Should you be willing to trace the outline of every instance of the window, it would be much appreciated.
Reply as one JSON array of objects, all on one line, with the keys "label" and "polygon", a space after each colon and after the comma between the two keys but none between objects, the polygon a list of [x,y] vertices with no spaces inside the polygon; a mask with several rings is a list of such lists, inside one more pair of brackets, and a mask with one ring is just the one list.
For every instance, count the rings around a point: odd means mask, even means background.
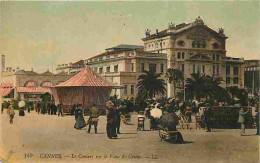
[{"label": "window", "polygon": [[218,43],[213,43],[212,45],[213,49],[219,49],[219,47],[220,47]]},{"label": "window", "polygon": [[186,58],[185,57],[184,51],[182,54],[182,59]]},{"label": "window", "polygon": [[200,65],[197,65],[197,73],[200,73]]},{"label": "window", "polygon": [[178,46],[184,46],[185,44],[183,40],[180,40],[177,42]]},{"label": "window", "polygon": [[160,67],[160,72],[163,73],[164,71],[164,64],[161,64]]},{"label": "window", "polygon": [[99,73],[102,73],[103,71],[103,67],[100,67],[99,69]]},{"label": "window", "polygon": [[123,93],[121,94],[126,95],[127,95],[127,85],[124,85]]},{"label": "window", "polygon": [[233,79],[233,83],[236,84],[238,84],[238,77],[234,77]]},{"label": "window", "polygon": [[195,48],[206,48],[206,43],[203,39],[203,41],[193,41],[192,43],[192,47]]},{"label": "window", "polygon": [[219,65],[217,65],[217,74],[219,74]]},{"label": "window", "polygon": [[155,47],[158,48],[158,43],[155,43]]},{"label": "window", "polygon": [[230,84],[230,77],[226,77],[226,84]]},{"label": "window", "polygon": [[202,72],[205,73],[205,65],[203,65],[202,68]]},{"label": "window", "polygon": [[184,72],[185,68],[184,70],[185,67],[183,63],[181,68],[182,72]]},{"label": "window", "polygon": [[145,63],[141,63],[141,72],[144,72],[145,70]]},{"label": "window", "polygon": [[131,85],[131,95],[135,94],[134,93],[134,85]]},{"label": "window", "polygon": [[195,73],[195,65],[193,65],[193,73]]},{"label": "window", "polygon": [[131,63],[131,72],[134,72],[134,63]]},{"label": "window", "polygon": [[181,57],[181,52],[178,52],[178,59],[182,58]]},{"label": "window", "polygon": [[196,41],[192,41],[192,47],[195,48],[196,46]]},{"label": "window", "polygon": [[106,69],[106,72],[110,72],[110,67],[109,65]]},{"label": "window", "polygon": [[226,75],[230,75],[230,66],[227,66],[226,69]]},{"label": "window", "polygon": [[213,64],[213,75],[215,75],[215,66]]},{"label": "window", "polygon": [[215,61],[215,54],[213,54],[212,57],[213,61]]},{"label": "window", "polygon": [[118,72],[118,65],[115,65],[114,68],[114,72]]},{"label": "window", "polygon": [[216,60],[219,61],[219,55],[216,55]]},{"label": "window", "polygon": [[94,72],[97,73],[97,67],[94,67]]},{"label": "window", "polygon": [[206,48],[206,42],[204,41],[202,41],[202,48]]},{"label": "window", "polygon": [[238,67],[233,67],[233,75],[238,75]]},{"label": "window", "polygon": [[149,64],[149,71],[152,72],[156,72],[156,64]]},{"label": "window", "polygon": [[107,59],[110,58],[110,55],[107,55],[106,57]]},{"label": "window", "polygon": [[201,42],[199,41],[197,41],[197,48],[201,48]]}]

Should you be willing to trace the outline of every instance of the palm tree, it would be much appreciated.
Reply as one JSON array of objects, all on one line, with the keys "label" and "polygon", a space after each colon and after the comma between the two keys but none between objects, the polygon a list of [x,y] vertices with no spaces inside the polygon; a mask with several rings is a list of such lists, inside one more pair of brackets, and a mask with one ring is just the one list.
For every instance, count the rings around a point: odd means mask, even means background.
[{"label": "palm tree", "polygon": [[208,77],[203,74],[202,75],[198,73],[193,73],[192,75],[191,73],[191,78],[187,78],[186,81],[186,90],[187,96],[190,96],[190,98],[194,98],[195,97],[199,102],[201,98],[206,97],[207,97],[210,91],[210,88],[208,84],[206,84],[208,79]]},{"label": "palm tree", "polygon": [[215,100],[218,101],[228,101],[230,97],[229,96],[228,92],[222,87],[220,85],[223,80],[221,77],[205,76],[207,77],[206,86],[207,84],[206,88],[209,89],[208,92],[208,94],[210,98]]},{"label": "palm tree", "polygon": [[157,74],[154,72],[145,71],[144,74],[140,75],[138,78],[137,88],[139,89],[138,94],[137,96],[140,97],[140,96],[146,98],[148,97],[151,98],[155,97],[155,95],[164,95],[166,92],[166,87],[165,89],[166,84],[164,80],[158,78],[161,76],[161,72],[160,74]]},{"label": "palm tree", "polygon": [[183,72],[181,70],[177,69],[175,69],[169,68],[168,70],[167,68],[166,76],[170,84],[172,84],[173,82],[174,88],[174,96],[176,96],[176,84],[179,83],[179,84],[183,82],[184,78]]}]

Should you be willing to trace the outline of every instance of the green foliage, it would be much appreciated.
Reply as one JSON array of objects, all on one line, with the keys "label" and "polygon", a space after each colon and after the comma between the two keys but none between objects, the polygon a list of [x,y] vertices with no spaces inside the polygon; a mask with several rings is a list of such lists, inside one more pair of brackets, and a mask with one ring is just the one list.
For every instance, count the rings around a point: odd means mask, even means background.
[{"label": "green foliage", "polygon": [[[228,87],[227,89],[228,93],[230,93],[232,100],[231,98],[231,103],[233,104],[237,102],[241,104],[243,106],[247,105],[248,99],[248,94],[244,89],[240,89],[236,86],[231,86],[233,87]],[[238,101],[234,100],[237,99],[238,99]]]},{"label": "green foliage", "polygon": [[143,99],[148,97],[151,98],[155,97],[157,95],[164,95],[166,92],[167,91],[165,87],[166,85],[165,81],[163,79],[159,79],[161,75],[162,74],[157,74],[153,72],[145,71],[144,74],[140,75],[138,78],[137,88],[139,89],[138,95],[143,101]]},{"label": "green foliage", "polygon": [[9,105],[7,101],[3,101],[2,107],[4,108],[8,108]]},{"label": "green foliage", "polygon": [[47,102],[51,101],[51,95],[48,93],[46,93],[41,96],[43,97],[41,97],[43,102]]},{"label": "green foliage", "polygon": [[[210,117],[212,123],[215,128],[238,128],[240,127],[238,123],[239,113],[240,107],[214,107],[209,109]],[[246,124],[248,128],[251,128],[253,126],[253,122],[254,120],[251,113],[251,111],[250,109],[246,117]]]},{"label": "green foliage", "polygon": [[191,100],[194,99],[194,96],[199,102],[201,98],[206,98],[206,100],[208,100],[212,102],[216,101],[217,102],[230,102],[230,96],[226,90],[219,85],[224,81],[219,77],[213,77],[208,75],[196,73],[192,73],[194,74],[191,74],[191,78],[187,78],[186,81],[186,98]]},{"label": "green foliage", "polygon": [[121,114],[126,114],[130,112],[133,112],[135,108],[135,107],[134,103],[133,98],[129,99],[118,99],[118,96],[116,95],[112,95],[114,96],[110,96],[109,99],[111,101],[117,106],[118,106],[120,110],[123,113]]}]

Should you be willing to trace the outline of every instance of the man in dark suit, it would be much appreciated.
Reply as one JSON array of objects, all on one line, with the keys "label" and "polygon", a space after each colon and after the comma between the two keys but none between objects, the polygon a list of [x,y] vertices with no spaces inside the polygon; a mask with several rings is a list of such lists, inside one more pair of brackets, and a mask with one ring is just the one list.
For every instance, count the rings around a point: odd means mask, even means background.
[{"label": "man in dark suit", "polygon": [[120,129],[121,117],[120,112],[118,107],[116,107],[115,112],[115,121],[116,119],[115,125],[117,134],[122,134],[120,133]]},{"label": "man in dark suit", "polygon": [[207,130],[206,132],[211,132],[210,116],[209,110],[209,106],[207,103],[204,111],[204,120]]}]

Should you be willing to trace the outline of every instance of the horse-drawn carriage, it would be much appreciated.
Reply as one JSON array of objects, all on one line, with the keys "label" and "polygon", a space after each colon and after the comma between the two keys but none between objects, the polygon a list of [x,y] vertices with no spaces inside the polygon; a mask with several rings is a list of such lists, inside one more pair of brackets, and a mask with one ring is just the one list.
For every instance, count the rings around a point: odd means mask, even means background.
[{"label": "horse-drawn carriage", "polygon": [[169,141],[171,143],[181,143],[183,142],[183,138],[181,134],[178,130],[168,130],[168,128],[166,127],[158,126],[160,127],[159,134],[160,139],[163,140]]}]

